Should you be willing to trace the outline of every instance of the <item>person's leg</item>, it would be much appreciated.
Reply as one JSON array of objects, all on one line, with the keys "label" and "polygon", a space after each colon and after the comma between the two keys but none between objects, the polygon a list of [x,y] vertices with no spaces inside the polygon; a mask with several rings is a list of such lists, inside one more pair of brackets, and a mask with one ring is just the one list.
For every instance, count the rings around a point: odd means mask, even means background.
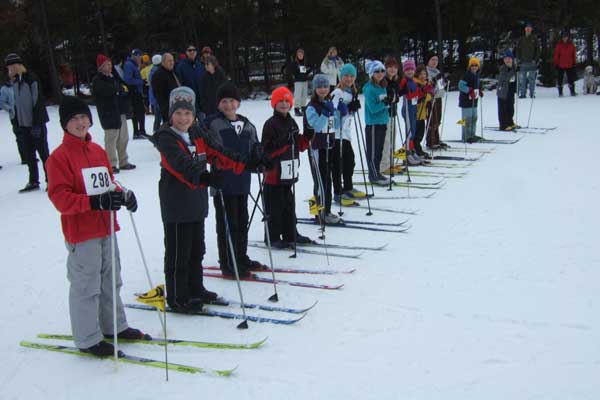
[{"label": "person's leg", "polygon": [[[282,207],[280,200],[281,185],[271,185],[265,184],[263,187],[263,197],[265,205],[265,212],[268,216],[268,225],[270,237],[269,238],[272,243],[281,239],[282,229],[282,218],[284,211],[281,207]],[[267,232],[265,232],[265,237],[266,239]]]},{"label": "person's leg", "polygon": [[379,171],[378,167],[374,164],[375,156],[375,125],[365,125],[366,151],[366,160],[369,173],[369,180],[373,181],[377,180],[379,176]]},{"label": "person's leg", "polygon": [[45,123],[41,127],[40,135],[36,141],[36,149],[41,161],[45,176],[46,183],[48,180],[46,168],[46,162],[49,157],[50,151],[49,153],[49,148],[47,138],[47,129]]},{"label": "person's leg", "polygon": [[504,114],[504,101],[499,97],[498,96],[497,101],[498,118],[499,124],[499,129],[503,131],[506,127],[506,120]]},{"label": "person's leg", "polygon": [[528,85],[527,80],[527,71],[526,71],[522,69],[518,72],[518,96],[522,98],[526,96],[527,86]]},{"label": "person's leg", "polygon": [[575,85],[576,73],[574,66],[573,68],[568,69],[566,70],[569,87],[571,95],[576,95]]},{"label": "person's leg", "polygon": [[307,157],[308,155],[310,169],[313,180],[313,194],[317,199],[319,195],[319,186],[317,174],[318,174],[318,151],[311,148],[309,148],[307,152]]},{"label": "person's leg", "polygon": [[106,129],[105,131],[104,140],[105,150],[108,156],[109,161],[113,167],[119,167],[119,161],[117,155],[117,142],[119,134],[119,129]]},{"label": "person's leg", "polygon": [[127,124],[125,115],[121,115],[121,126],[118,132],[116,146],[117,151],[118,155],[119,164],[116,164],[120,167],[124,167],[129,165],[127,149],[129,138]]},{"label": "person's leg", "polygon": [[416,132],[414,141],[415,149],[418,155],[420,156],[424,154],[421,143],[423,139],[425,132],[425,120],[417,120],[416,123]]},{"label": "person's leg", "polygon": [[331,213],[332,190],[331,189],[332,184],[331,177],[332,172],[331,169],[331,154],[326,153],[330,150],[325,149],[321,149],[319,152],[319,172],[321,179],[323,194],[322,192],[323,198],[320,198],[321,205],[324,200],[324,210],[325,214]]},{"label": "person's leg", "polygon": [[27,163],[29,171],[29,184],[39,184],[39,172],[37,164],[36,149],[35,141],[31,133],[31,128],[22,128],[24,141],[27,158]]},{"label": "person's leg", "polygon": [[514,118],[514,111],[515,113],[514,104],[515,101],[514,94],[510,94],[506,100],[506,109],[505,107],[506,113],[506,121],[509,126],[513,126],[515,125]]},{"label": "person's leg", "polygon": [[343,182],[342,193],[353,191],[353,183],[352,183],[355,165],[355,156],[353,150],[351,141],[347,140],[343,140],[342,150],[343,154],[343,169],[342,173],[343,177]]},{"label": "person's leg", "polygon": [[248,201],[249,195],[247,194],[237,196],[237,216],[239,233],[238,236],[239,237],[238,250],[240,259],[246,263],[250,260],[247,254],[248,242],[248,229],[247,229],[249,220],[248,205]]},{"label": "person's leg", "polygon": [[337,196],[342,194],[342,183],[341,178],[342,170],[341,165],[342,157],[340,153],[342,144],[341,145],[341,140],[337,139],[335,141],[335,145],[331,152],[332,160],[332,171],[333,186],[334,194]]},{"label": "person's leg", "polygon": [[101,289],[102,253],[101,237],[76,244],[65,243],[69,253],[67,259],[67,277],[70,283],[69,292],[69,309],[72,332],[75,345],[81,349],[89,348],[100,342],[103,338],[99,323],[99,301]]},{"label": "person's leg", "polygon": [[294,108],[296,115],[299,115],[301,106],[302,106],[302,93],[303,87],[302,82],[295,82],[294,85]]},{"label": "person's leg", "polygon": [[226,234],[225,221],[223,215],[224,210],[221,203],[221,198],[220,194],[215,194],[213,201],[215,209],[216,230],[219,261],[220,268],[224,273],[233,274],[233,265],[230,261],[230,254],[229,252]]},{"label": "person's leg", "polygon": [[158,104],[153,107],[154,109],[154,114],[153,133],[156,133],[159,129],[161,125],[161,113]]},{"label": "person's leg", "polygon": [[527,79],[529,91],[529,95],[532,99],[535,95],[535,92],[537,76],[537,70],[535,69],[527,72]]},{"label": "person's leg", "polygon": [[27,164],[27,155],[23,132],[18,126],[18,124],[15,119],[11,120],[12,125],[12,129],[15,136],[19,155],[22,164]]},{"label": "person's leg", "polygon": [[[113,265],[111,250],[111,238],[109,236],[101,239],[102,249],[102,261],[101,280],[99,302],[99,323],[102,334],[113,335],[113,296],[115,296],[117,311],[116,319],[117,323],[116,332],[120,333],[128,328],[126,317],[120,294],[120,290],[122,286],[120,259],[118,245],[115,237],[115,264]],[[116,268],[115,276],[116,278],[116,293],[113,293],[112,268]]]},{"label": "person's leg", "polygon": [[389,170],[392,165],[390,165],[390,149],[393,149],[393,146],[390,145],[390,141],[392,138],[393,127],[394,123],[394,120],[391,116],[387,124],[386,135],[383,142],[382,154],[382,158],[380,162],[380,166],[379,171],[381,173],[389,173]]},{"label": "person's leg", "polygon": [[203,266],[202,264],[205,253],[205,239],[204,218],[201,221],[189,223],[191,242],[191,249],[188,267],[188,285],[190,296],[190,298],[202,298],[205,290],[203,283]]},{"label": "person's leg", "polygon": [[562,96],[563,94],[563,82],[564,70],[560,68],[557,68],[557,80],[559,96]]},{"label": "person's leg", "polygon": [[189,267],[192,248],[198,244],[192,242],[191,227],[189,223],[167,223],[165,226],[165,272],[167,292],[167,302],[170,307],[182,307],[186,305],[190,299],[189,284]]},{"label": "person's leg", "polygon": [[280,186],[280,194],[279,199],[280,203],[282,226],[282,237],[284,241],[293,243],[296,227],[295,201],[291,186],[285,186]]}]

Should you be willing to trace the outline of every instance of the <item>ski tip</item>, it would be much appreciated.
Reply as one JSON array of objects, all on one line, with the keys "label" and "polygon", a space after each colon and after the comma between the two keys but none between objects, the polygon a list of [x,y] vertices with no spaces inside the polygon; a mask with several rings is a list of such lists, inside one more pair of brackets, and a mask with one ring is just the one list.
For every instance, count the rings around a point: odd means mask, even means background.
[{"label": "ski tip", "polygon": [[232,375],[238,369],[239,365],[236,365],[234,368],[222,370],[215,370],[213,371],[215,375],[222,377],[228,377]]}]

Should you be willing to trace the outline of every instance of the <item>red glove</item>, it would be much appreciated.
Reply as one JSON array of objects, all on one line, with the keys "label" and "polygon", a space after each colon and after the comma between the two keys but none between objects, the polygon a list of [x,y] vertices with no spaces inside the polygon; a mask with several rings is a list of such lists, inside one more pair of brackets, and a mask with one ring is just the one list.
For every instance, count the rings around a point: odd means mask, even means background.
[{"label": "red glove", "polygon": [[425,92],[431,94],[431,95],[435,95],[435,90],[433,85],[429,84],[428,83],[425,87]]},{"label": "red glove", "polygon": [[479,89],[479,97],[484,97],[484,93],[482,89]]},{"label": "red glove", "polygon": [[471,100],[475,100],[477,97],[476,93],[475,93],[474,89],[471,88],[469,91],[469,97]]}]

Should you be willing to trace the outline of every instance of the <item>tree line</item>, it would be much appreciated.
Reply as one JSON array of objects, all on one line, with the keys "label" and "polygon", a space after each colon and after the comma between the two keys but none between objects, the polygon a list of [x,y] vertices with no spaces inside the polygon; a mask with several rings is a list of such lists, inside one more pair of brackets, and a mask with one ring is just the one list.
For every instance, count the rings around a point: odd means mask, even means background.
[{"label": "tree line", "polygon": [[382,58],[386,55],[412,57],[422,63],[427,55],[438,53],[447,72],[462,70],[469,55],[474,53],[483,57],[483,74],[494,74],[500,54],[521,36],[525,22],[532,22],[542,47],[541,78],[544,84],[554,85],[552,52],[561,30],[571,29],[578,51],[578,63],[593,66],[600,52],[600,9],[595,1],[539,0],[433,0],[426,2],[401,2],[393,0],[360,1],[356,0],[172,0],[168,2],[156,0],[6,0],[0,3],[0,48],[4,54],[17,51],[42,78],[50,96],[59,97],[59,69],[67,64],[72,69],[77,82],[88,83],[95,72],[95,56],[102,52],[117,60],[123,59],[133,47],[151,53],[168,51],[180,52],[189,44],[211,47],[233,80],[243,87],[267,90],[284,78],[282,67],[300,46],[304,48],[308,62],[318,66],[330,46],[337,46],[344,60],[358,63],[365,58]]}]

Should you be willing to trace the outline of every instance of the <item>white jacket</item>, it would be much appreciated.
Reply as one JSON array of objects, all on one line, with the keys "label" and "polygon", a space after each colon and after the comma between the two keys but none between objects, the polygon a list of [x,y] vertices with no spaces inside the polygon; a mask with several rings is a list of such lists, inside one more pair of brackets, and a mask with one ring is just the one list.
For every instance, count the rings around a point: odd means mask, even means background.
[{"label": "white jacket", "polygon": [[321,73],[326,75],[328,78],[330,86],[334,86],[337,84],[338,74],[340,70],[344,63],[340,57],[336,57],[335,62],[331,61],[328,57],[325,57],[321,64]]},{"label": "white jacket", "polygon": [[349,113],[349,114],[345,116],[340,118],[340,114],[337,110],[338,105],[341,100],[347,105],[352,101],[353,96],[351,92],[336,88],[331,94],[332,102],[336,111],[336,119],[342,119],[336,124],[335,135],[335,139],[340,139],[340,134],[344,140],[352,141],[352,135],[353,113]]}]

